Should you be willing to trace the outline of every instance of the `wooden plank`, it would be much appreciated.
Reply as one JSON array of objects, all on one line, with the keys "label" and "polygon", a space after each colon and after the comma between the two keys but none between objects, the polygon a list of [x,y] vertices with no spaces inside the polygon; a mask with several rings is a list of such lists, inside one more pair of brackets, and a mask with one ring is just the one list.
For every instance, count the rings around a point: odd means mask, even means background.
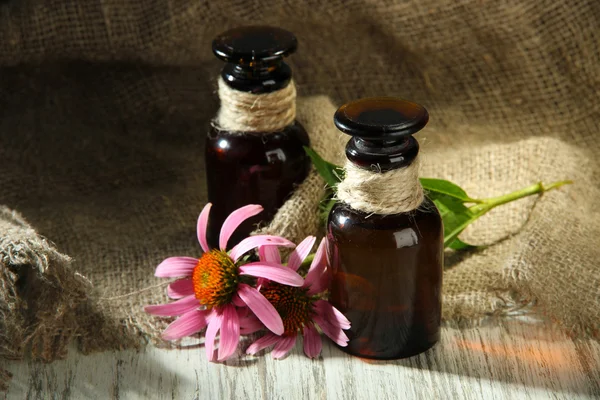
[{"label": "wooden plank", "polygon": [[573,341],[551,326],[512,321],[500,325],[461,330],[444,328],[441,343],[425,354],[405,360],[387,361],[371,361],[350,357],[329,343],[325,345],[321,359],[311,361],[303,355],[300,343],[286,360],[273,360],[269,355],[256,357],[243,356],[223,364],[206,363],[203,346],[195,344],[176,350],[150,348],[138,353],[134,351],[110,352],[85,356],[72,351],[67,359],[47,365],[22,361],[9,363],[7,367],[14,375],[9,392],[0,396],[9,399],[41,399],[50,398],[73,399],[238,399],[376,399],[431,399],[435,398],[488,399],[549,399],[600,398],[600,344],[591,340]]}]

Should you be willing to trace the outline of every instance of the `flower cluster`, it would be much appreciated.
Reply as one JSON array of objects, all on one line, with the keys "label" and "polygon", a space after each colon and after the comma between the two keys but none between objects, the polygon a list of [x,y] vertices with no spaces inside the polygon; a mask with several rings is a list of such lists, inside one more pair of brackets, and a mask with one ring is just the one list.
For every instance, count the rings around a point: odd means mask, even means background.
[{"label": "flower cluster", "polygon": [[[205,347],[208,359],[214,362],[216,341],[218,336],[217,360],[222,361],[232,356],[238,348],[241,335],[265,331],[267,332],[247,348],[246,353],[253,354],[273,345],[273,358],[282,358],[294,347],[298,334],[302,335],[305,354],[313,359],[321,353],[322,344],[318,328],[340,346],[346,346],[348,339],[343,330],[350,328],[350,323],[339,311],[323,298],[328,286],[327,258],[325,252],[325,239],[321,242],[304,278],[297,271],[307,259],[316,241],[315,237],[309,236],[297,246],[285,238],[266,235],[251,236],[243,240],[227,253],[226,248],[228,240],[240,224],[261,212],[263,207],[256,205],[249,205],[232,212],[223,224],[220,232],[218,249],[211,249],[208,244],[206,231],[211,206],[209,202],[199,216],[197,227],[198,240],[203,251],[201,258],[183,257],[172,257],[165,260],[156,268],[155,276],[166,278],[181,278],[168,285],[167,295],[176,301],[167,304],[146,306],[145,311],[153,315],[179,317],[168,326],[162,335],[165,340],[174,340],[195,334],[205,329]],[[280,247],[295,247],[284,265],[279,251]],[[259,261],[248,262],[250,252],[258,250]]]}]

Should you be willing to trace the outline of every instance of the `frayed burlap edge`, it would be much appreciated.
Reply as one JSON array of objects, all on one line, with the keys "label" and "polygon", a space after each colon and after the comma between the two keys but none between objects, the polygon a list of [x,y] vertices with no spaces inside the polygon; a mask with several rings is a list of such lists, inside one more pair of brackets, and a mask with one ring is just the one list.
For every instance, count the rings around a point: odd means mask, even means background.
[{"label": "frayed burlap edge", "polygon": [[[0,207],[0,226],[2,233],[0,240],[0,358],[11,359],[20,359],[29,354],[32,359],[48,362],[66,356],[68,343],[79,333],[77,318],[75,310],[87,299],[91,284],[84,278],[70,268],[71,260],[68,256],[59,253],[51,243],[37,234],[19,214],[4,207]],[[0,388],[6,389],[10,374],[6,371],[0,371]]]}]

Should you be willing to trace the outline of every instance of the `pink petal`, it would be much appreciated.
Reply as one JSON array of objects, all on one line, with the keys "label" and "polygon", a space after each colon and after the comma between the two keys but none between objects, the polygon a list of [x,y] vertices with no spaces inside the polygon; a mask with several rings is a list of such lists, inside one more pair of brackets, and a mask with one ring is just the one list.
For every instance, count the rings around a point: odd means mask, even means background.
[{"label": "pink petal", "polygon": [[350,329],[351,325],[350,321],[336,308],[332,306],[331,305],[336,320],[338,325],[340,326],[340,328],[345,330]]},{"label": "pink petal", "polygon": [[194,334],[206,327],[207,323],[207,311],[195,310],[184,314],[169,325],[162,334],[162,338],[166,340],[174,340]]},{"label": "pink petal", "polygon": [[327,265],[326,251],[326,241],[325,238],[320,243],[305,280],[304,287],[308,287],[308,294],[313,295],[325,291],[328,287],[328,278],[325,273],[325,269]]},{"label": "pink petal", "polygon": [[308,287],[307,294],[311,296],[321,293],[329,289],[330,285],[330,279],[331,277],[327,270],[323,270],[319,276],[317,276],[318,271],[312,274],[311,279],[312,284],[308,285],[305,279],[305,285],[303,286]]},{"label": "pink petal", "polygon": [[311,265],[312,267],[312,264],[327,264],[326,249],[327,242],[326,238],[323,238],[320,243],[312,263]]},{"label": "pink petal", "polygon": [[321,293],[325,291],[329,288],[329,276],[324,269],[320,270],[321,271],[316,270],[309,275],[308,273],[305,280],[304,287],[308,288],[307,294],[311,296]]},{"label": "pink petal", "polygon": [[256,285],[255,284],[256,289],[260,291],[263,285],[267,284],[269,281],[268,279],[262,278],[257,278]]},{"label": "pink petal", "polygon": [[265,326],[268,329],[275,334],[280,335],[284,333],[284,328],[282,320],[280,316],[276,310],[266,298],[255,289],[246,284],[239,283],[238,288],[238,294],[240,297],[248,306]]},{"label": "pink petal", "polygon": [[259,257],[261,261],[273,262],[279,264],[281,264],[281,257],[278,249],[277,246],[263,246],[259,247]]},{"label": "pink petal", "polygon": [[332,340],[339,345],[343,347],[347,346],[348,338],[342,330],[341,328],[332,325],[320,315],[316,314],[313,318],[314,322],[316,322],[322,330],[324,334],[328,336]]},{"label": "pink petal", "polygon": [[318,357],[321,352],[322,348],[322,341],[319,334],[313,325],[305,325],[303,331],[303,345],[305,354],[310,358]]},{"label": "pink petal", "polygon": [[264,262],[255,262],[243,265],[239,267],[239,271],[240,275],[248,275],[256,277],[265,278],[270,280],[276,282],[291,286],[299,287],[303,285],[304,281],[300,275],[289,268],[274,263]]},{"label": "pink petal", "polygon": [[246,307],[246,303],[236,294],[238,293],[234,294],[232,298],[232,302],[235,306],[240,307]]},{"label": "pink petal", "polygon": [[313,236],[309,236],[303,240],[290,255],[289,257],[287,266],[293,270],[297,271],[301,264],[310,252],[317,238]]},{"label": "pink petal", "polygon": [[249,237],[243,240],[230,251],[230,256],[236,263],[240,257],[247,252],[253,249],[261,246],[270,245],[289,247],[295,247],[294,243],[286,239],[276,236],[262,235],[258,235]]},{"label": "pink petal", "polygon": [[295,335],[283,336],[282,338],[275,346],[272,353],[272,357],[276,359],[280,359],[289,353],[289,352],[294,346],[296,342],[296,333]]},{"label": "pink petal", "polygon": [[157,266],[155,273],[155,277],[172,278],[186,276],[191,276],[194,269],[199,260],[191,257],[171,257],[166,259]]},{"label": "pink petal", "polygon": [[250,345],[246,351],[247,354],[253,355],[262,350],[274,344],[279,342],[282,338],[278,336],[271,333],[267,333],[262,337],[257,340],[251,345]]},{"label": "pink petal", "polygon": [[145,307],[144,310],[149,314],[161,316],[177,316],[198,309],[201,305],[197,299],[193,296],[188,296],[174,302],[166,304],[156,305],[150,305]]},{"label": "pink petal", "polygon": [[349,329],[351,325],[349,320],[338,310],[334,307],[327,301],[323,300],[317,300],[314,305],[316,312],[321,315],[332,325],[339,328],[344,329]]},{"label": "pink petal", "polygon": [[177,299],[187,296],[194,295],[194,289],[193,284],[191,279],[181,279],[174,282],[169,285],[167,290],[167,294],[170,298]]},{"label": "pink petal", "polygon": [[250,313],[250,315],[240,318],[240,330],[241,334],[248,335],[256,332],[261,330],[265,328],[261,321],[254,315]]},{"label": "pink petal", "polygon": [[260,213],[263,209],[263,207],[259,205],[248,205],[238,209],[234,211],[227,217],[222,226],[220,233],[219,242],[219,246],[221,250],[226,250],[228,240],[236,229],[247,219]]},{"label": "pink petal", "polygon": [[247,335],[258,331],[264,329],[264,325],[258,319],[250,310],[244,303],[244,307],[237,309],[240,325],[240,330],[241,334]]},{"label": "pink petal", "polygon": [[211,203],[207,203],[200,214],[198,219],[197,226],[197,235],[199,243],[202,249],[205,253],[210,251],[210,248],[208,244],[207,237],[207,233],[208,219],[209,215],[212,205]]},{"label": "pink petal", "polygon": [[238,346],[240,337],[240,327],[239,318],[236,310],[233,305],[225,305],[223,311],[223,321],[221,327],[220,340],[218,352],[218,361],[222,361],[232,356],[235,352]]},{"label": "pink petal", "polygon": [[241,320],[251,315],[252,315],[250,311],[243,302],[239,299],[239,295],[238,297],[239,301],[243,304],[239,305],[236,305],[236,310],[241,323]]},{"label": "pink petal", "polygon": [[223,320],[223,314],[214,309],[213,310],[212,315],[208,324],[208,328],[205,334],[205,347],[207,358],[210,362],[214,360],[214,353],[215,339],[217,334],[221,327]]}]

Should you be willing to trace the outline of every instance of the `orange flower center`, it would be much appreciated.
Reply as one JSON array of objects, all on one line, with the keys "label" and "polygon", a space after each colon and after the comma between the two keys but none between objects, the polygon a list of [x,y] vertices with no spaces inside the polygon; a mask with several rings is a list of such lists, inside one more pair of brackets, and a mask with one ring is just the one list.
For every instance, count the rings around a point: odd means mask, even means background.
[{"label": "orange flower center", "polygon": [[307,288],[292,287],[276,283],[269,283],[268,286],[261,288],[261,292],[267,300],[271,303],[281,316],[284,326],[284,335],[296,334],[304,325],[311,321],[313,305],[313,299],[307,293]]},{"label": "orange flower center", "polygon": [[211,250],[210,252],[204,253],[193,270],[192,279],[195,295],[200,303],[209,307],[218,306],[230,303],[233,295],[236,291],[238,286],[239,280],[238,268],[226,252],[218,250]]}]

